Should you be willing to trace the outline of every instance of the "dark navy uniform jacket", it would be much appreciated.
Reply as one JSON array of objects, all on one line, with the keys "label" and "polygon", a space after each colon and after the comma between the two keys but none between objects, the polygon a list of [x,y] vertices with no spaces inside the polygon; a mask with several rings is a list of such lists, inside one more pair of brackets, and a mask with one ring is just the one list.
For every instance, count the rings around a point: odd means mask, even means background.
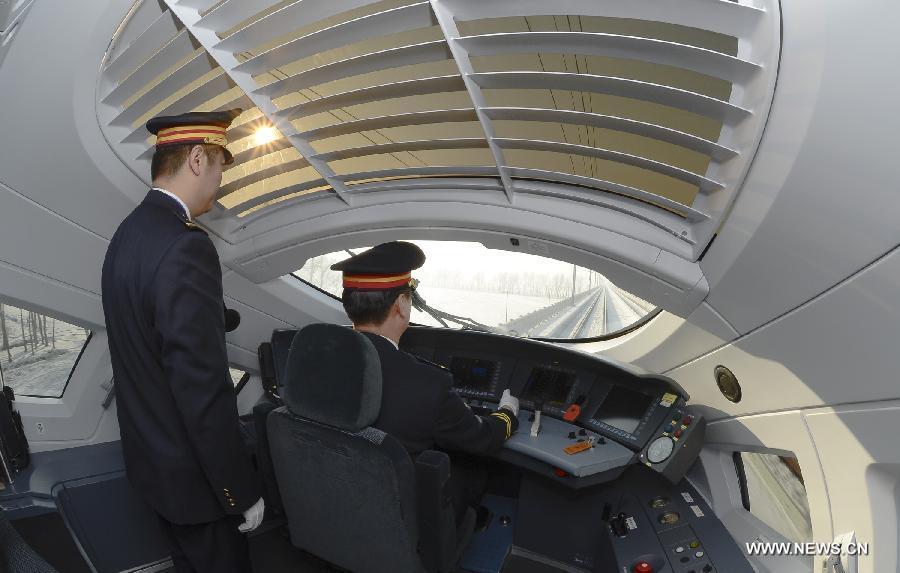
[{"label": "dark navy uniform jacket", "polygon": [[438,367],[424,362],[393,346],[392,342],[376,334],[363,332],[373,343],[380,357],[382,372],[382,400],[380,412],[374,426],[400,441],[410,454],[414,455],[435,447],[477,454],[488,454],[498,452],[505,441],[506,425],[496,417],[475,415],[453,388],[452,374]]},{"label": "dark navy uniform jacket", "polygon": [[111,241],[103,265],[102,296],[116,389],[117,409],[127,473],[130,482],[157,513],[174,524],[207,523],[231,514],[241,514],[261,497],[240,435],[236,399],[227,368],[221,271],[218,255],[207,234],[189,221],[178,201],[156,190],[150,191],[142,203],[122,222]]}]

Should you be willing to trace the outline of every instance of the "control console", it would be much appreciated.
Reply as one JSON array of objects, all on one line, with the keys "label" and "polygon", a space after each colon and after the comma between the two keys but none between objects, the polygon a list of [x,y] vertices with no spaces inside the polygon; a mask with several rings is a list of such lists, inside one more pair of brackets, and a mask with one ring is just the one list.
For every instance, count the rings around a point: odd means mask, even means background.
[{"label": "control console", "polygon": [[630,573],[752,573],[752,569],[741,549],[696,489],[684,479],[674,484],[640,463],[628,468],[618,480],[584,490],[575,495],[555,483],[536,477],[523,477],[518,504],[514,544],[522,558],[553,564],[553,569],[525,568],[521,570],[580,571]]},{"label": "control console", "polygon": [[689,414],[684,408],[673,408],[669,416],[664,423],[659,426],[653,437],[639,455],[639,461],[656,471],[660,473],[673,482],[680,480],[684,475],[697,456],[703,444],[706,422],[702,416]]},{"label": "control console", "polygon": [[614,479],[635,459],[635,453],[629,449],[592,431],[548,416],[543,416],[536,436],[530,432],[531,423],[527,421],[535,413],[522,410],[519,415],[520,423],[519,431],[504,443],[504,448],[544,462],[550,465],[561,478],[566,476],[585,477],[597,474],[607,474],[608,479]]}]

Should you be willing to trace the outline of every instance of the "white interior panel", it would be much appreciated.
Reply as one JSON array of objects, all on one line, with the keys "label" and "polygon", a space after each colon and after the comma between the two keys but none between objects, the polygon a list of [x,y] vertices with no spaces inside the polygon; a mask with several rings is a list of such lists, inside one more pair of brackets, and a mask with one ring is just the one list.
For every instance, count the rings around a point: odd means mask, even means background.
[{"label": "white interior panel", "polygon": [[0,227],[0,261],[31,271],[45,277],[58,280],[74,287],[94,293],[100,293],[100,272],[107,241],[93,232],[74,224],[0,183],[0,211],[3,215],[3,221]]},{"label": "white interior panel", "polygon": [[[800,308],[716,351],[668,373],[686,388],[694,400],[711,408],[710,414],[713,418],[775,410],[900,398],[897,374],[900,370],[900,354],[897,350],[897,342],[900,338],[900,307],[896,303],[900,285],[900,250],[895,250],[854,277]],[[730,403],[720,394],[713,381],[712,370],[719,364],[728,366],[743,386],[743,400],[737,404]]]},{"label": "white interior panel", "polygon": [[[825,542],[831,540],[834,536],[830,506],[834,493],[830,488],[821,464],[818,450],[807,428],[803,412],[789,411],[777,413],[751,416],[714,422],[707,426],[706,445],[700,459],[714,510],[740,546],[747,542],[756,541],[760,538],[770,541],[786,541],[783,537],[749,512],[743,507],[732,454],[736,451],[767,453],[796,457],[801,467],[809,507],[814,541]],[[764,556],[750,559],[761,573],[781,573],[785,571],[821,571],[823,558],[814,558],[810,556]]]},{"label": "white interior panel", "polygon": [[765,135],[738,201],[701,265],[711,284],[710,303],[742,333],[750,331],[819,294],[900,243],[900,227],[896,223],[896,191],[897,185],[896,136],[900,128],[900,115],[891,113],[900,84],[900,75],[885,72],[881,62],[900,61],[900,43],[884,41],[895,35],[895,24],[900,18],[900,3],[876,1],[863,10],[857,2],[801,0],[782,3],[784,34],[778,83]]},{"label": "white interior panel", "polygon": [[[20,28],[0,69],[0,122],[6,135],[0,139],[0,181],[54,211],[104,237],[110,237],[121,220],[131,209],[145,187],[111,152],[102,136],[95,113],[96,91],[99,64],[110,37],[132,2],[122,0],[106,0],[93,2],[35,2]],[[52,49],[53,58],[41,58],[36,66],[36,54],[47,53],[47,38],[65,38],[65,49]]]},{"label": "white interior panel", "polygon": [[870,542],[871,555],[859,557],[860,572],[897,571],[900,564],[898,556],[898,530],[897,515],[900,508],[900,454],[895,437],[900,431],[900,403],[887,404],[849,406],[819,413],[809,413],[806,418],[819,452],[829,488],[835,534],[854,530],[858,540]]},{"label": "white interior panel", "polygon": [[[599,352],[622,361],[634,364],[650,372],[666,372],[690,360],[708,353],[734,340],[738,335],[710,306],[703,302],[685,319],[666,312],[660,314],[636,332],[609,341],[576,345],[576,348],[590,352]],[[711,371],[706,381],[713,380]]]}]

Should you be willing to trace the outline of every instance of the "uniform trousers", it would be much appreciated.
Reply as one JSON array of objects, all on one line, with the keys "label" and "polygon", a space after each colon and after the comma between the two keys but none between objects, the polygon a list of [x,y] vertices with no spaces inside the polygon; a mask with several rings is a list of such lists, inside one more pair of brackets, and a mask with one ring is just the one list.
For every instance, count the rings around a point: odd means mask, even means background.
[{"label": "uniform trousers", "polygon": [[456,520],[457,526],[461,523],[466,511],[470,508],[477,509],[486,487],[487,473],[485,469],[478,466],[477,460],[462,458],[453,458],[451,465],[451,475],[448,486]]},{"label": "uniform trousers", "polygon": [[238,526],[244,521],[242,517],[229,515],[215,521],[207,523],[182,525],[169,522],[160,516],[159,520],[166,540],[169,546],[174,564],[176,573],[250,573],[252,569],[250,560],[247,536],[238,530]]}]

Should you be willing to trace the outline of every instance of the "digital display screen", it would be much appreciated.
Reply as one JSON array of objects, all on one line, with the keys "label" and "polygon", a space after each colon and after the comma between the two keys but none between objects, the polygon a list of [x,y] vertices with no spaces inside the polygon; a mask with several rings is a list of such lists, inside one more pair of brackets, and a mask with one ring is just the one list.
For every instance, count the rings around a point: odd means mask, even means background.
[{"label": "digital display screen", "polygon": [[535,404],[541,403],[545,405],[558,406],[564,406],[567,399],[576,381],[576,377],[573,373],[544,368],[535,368],[531,373],[521,398],[526,401],[530,401]]},{"label": "digital display screen", "polygon": [[594,414],[593,419],[607,424],[630,434],[634,432],[640,423],[643,416],[654,400],[654,397],[619,386],[614,386]]},{"label": "digital display screen", "polygon": [[454,379],[454,387],[477,391],[490,391],[492,382],[497,371],[498,363],[493,361],[462,357],[452,357],[449,367]]}]

